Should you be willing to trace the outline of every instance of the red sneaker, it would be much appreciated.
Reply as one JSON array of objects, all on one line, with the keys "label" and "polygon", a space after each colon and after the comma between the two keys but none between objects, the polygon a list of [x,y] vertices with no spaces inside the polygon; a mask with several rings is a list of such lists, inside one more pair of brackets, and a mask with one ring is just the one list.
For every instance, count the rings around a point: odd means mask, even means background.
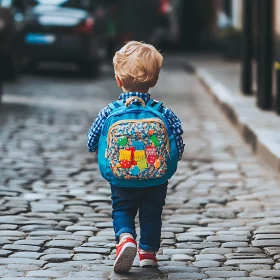
[{"label": "red sneaker", "polygon": [[147,252],[143,253],[138,250],[139,257],[140,261],[140,267],[153,267],[157,266],[157,263],[158,261],[156,257],[156,252]]},{"label": "red sneaker", "polygon": [[116,245],[116,259],[113,267],[115,272],[128,272],[131,268],[133,264],[137,251],[137,244],[135,240],[129,237],[125,239],[124,239],[122,243]]}]

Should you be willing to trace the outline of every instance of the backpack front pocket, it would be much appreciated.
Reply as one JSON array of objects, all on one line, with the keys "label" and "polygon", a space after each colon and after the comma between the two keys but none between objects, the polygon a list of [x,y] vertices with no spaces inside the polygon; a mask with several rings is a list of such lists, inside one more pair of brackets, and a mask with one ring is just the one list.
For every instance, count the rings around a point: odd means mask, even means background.
[{"label": "backpack front pocket", "polygon": [[169,155],[169,140],[165,124],[162,120],[155,118],[150,119],[136,120],[125,120],[114,123],[110,128],[108,132],[107,143],[107,150],[106,155],[113,175],[121,179],[132,180],[143,180],[159,178],[163,177],[166,173],[167,169],[167,162]]}]

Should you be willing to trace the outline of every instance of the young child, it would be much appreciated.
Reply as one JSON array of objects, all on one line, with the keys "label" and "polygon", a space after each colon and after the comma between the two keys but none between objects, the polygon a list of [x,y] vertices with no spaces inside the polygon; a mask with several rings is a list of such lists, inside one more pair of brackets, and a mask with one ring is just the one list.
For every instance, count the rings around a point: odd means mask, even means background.
[{"label": "young child", "polygon": [[[116,260],[114,264],[114,272],[126,272],[130,270],[137,252],[136,234],[135,227],[135,217],[139,209],[140,231],[141,236],[138,251],[141,267],[157,265],[156,253],[160,247],[161,229],[162,223],[161,216],[166,197],[168,181],[160,185],[135,187],[135,180],[131,180],[127,187],[120,185],[111,185],[113,216],[113,224],[116,237]],[[141,105],[138,99],[146,104],[150,102],[150,95],[148,91],[157,84],[158,79],[163,60],[162,55],[151,45],[134,41],[131,41],[115,54],[113,61],[115,73],[115,78],[118,85],[122,90],[119,100],[124,104],[130,99],[131,101],[135,97],[132,103]],[[174,137],[174,143],[176,151],[175,163],[181,159],[184,150],[184,146],[182,138],[183,131],[180,120],[176,116],[170,109],[161,106],[159,110]],[[90,152],[98,152],[98,146],[103,127],[106,121],[112,112],[112,106],[108,106],[101,111],[93,124],[88,134],[88,148]],[[98,153],[99,159],[106,156]],[[154,162],[151,156],[150,161]]]}]

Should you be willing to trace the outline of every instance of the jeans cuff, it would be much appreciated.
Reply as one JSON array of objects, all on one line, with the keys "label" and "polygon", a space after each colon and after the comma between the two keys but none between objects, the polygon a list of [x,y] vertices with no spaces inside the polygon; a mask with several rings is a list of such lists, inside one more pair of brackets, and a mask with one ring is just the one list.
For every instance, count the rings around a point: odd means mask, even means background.
[{"label": "jeans cuff", "polygon": [[124,228],[123,228],[116,233],[116,242],[119,242],[119,238],[121,234],[126,233],[127,233],[131,234],[134,238],[135,240],[137,236],[136,231],[130,228],[126,227]]},{"label": "jeans cuff", "polygon": [[151,251],[156,252],[160,249],[157,247],[152,247],[145,245],[143,245],[139,243],[139,248],[145,251]]}]

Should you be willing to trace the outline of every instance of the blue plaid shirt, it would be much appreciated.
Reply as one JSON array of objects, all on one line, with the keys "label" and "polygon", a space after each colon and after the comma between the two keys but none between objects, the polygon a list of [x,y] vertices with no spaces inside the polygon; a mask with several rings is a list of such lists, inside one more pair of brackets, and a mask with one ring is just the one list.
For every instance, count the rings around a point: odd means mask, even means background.
[{"label": "blue plaid shirt", "polygon": [[[88,141],[87,145],[90,152],[96,152],[98,148],[99,137],[100,137],[102,130],[104,124],[111,112],[111,110],[108,106],[101,110],[88,133]],[[181,122],[177,117],[170,109],[163,106],[161,112],[163,116],[167,121],[170,129],[175,138],[179,156],[178,155],[178,160],[181,160],[184,149],[184,145],[182,137],[183,131],[182,127]],[[133,96],[140,97],[146,104],[150,99],[150,93],[131,92],[127,92],[120,95],[119,99],[125,103],[127,99]],[[135,100],[134,102],[139,102]]]}]

